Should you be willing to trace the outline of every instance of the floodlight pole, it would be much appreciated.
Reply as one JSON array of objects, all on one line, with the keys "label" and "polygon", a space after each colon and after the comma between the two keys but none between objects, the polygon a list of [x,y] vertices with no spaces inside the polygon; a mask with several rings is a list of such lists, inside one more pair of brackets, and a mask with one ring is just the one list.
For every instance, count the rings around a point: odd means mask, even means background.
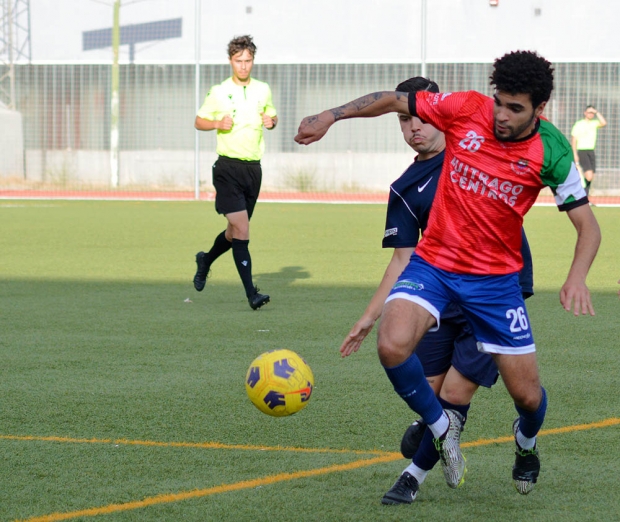
[{"label": "floodlight pole", "polygon": [[13,34],[14,30],[13,23],[12,0],[8,0],[8,5],[7,22],[6,22],[8,30],[8,48],[9,78],[10,100],[8,107],[14,111],[16,108],[15,85],[15,73],[14,66],[13,47],[14,49]]},{"label": "floodlight pole", "polygon": [[[200,8],[201,0],[195,0],[195,99],[196,113],[200,107],[200,55],[201,33],[201,21]],[[195,131],[195,163],[194,186],[194,196],[197,201],[200,197],[200,132],[197,128]]]},{"label": "floodlight pole", "polygon": [[112,40],[113,60],[111,75],[111,121],[110,144],[111,182],[112,187],[118,187],[119,183],[119,62],[120,28],[120,8],[121,0],[115,0],[113,15]]},{"label": "floodlight pole", "polygon": [[421,76],[426,78],[426,34],[427,24],[426,20],[427,14],[427,4],[426,0],[421,0]]}]

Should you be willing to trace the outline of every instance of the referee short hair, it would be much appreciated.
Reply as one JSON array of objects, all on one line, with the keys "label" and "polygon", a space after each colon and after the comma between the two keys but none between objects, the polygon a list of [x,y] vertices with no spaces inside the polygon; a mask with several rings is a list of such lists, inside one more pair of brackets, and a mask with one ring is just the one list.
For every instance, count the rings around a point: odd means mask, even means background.
[{"label": "referee short hair", "polygon": [[234,37],[229,43],[228,46],[228,55],[230,59],[236,54],[243,51],[248,50],[251,56],[254,57],[257,49],[256,45],[253,42],[252,36],[248,35]]}]

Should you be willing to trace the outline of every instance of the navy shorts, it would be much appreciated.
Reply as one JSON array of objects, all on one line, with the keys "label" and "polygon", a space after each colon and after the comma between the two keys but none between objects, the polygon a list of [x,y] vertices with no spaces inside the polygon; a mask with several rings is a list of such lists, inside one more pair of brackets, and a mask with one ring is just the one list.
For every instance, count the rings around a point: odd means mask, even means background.
[{"label": "navy shorts", "polygon": [[262,169],[259,161],[246,161],[220,156],[212,167],[212,181],[216,191],[215,206],[217,212],[224,215],[235,212],[246,210],[250,218],[253,213],[260,190],[262,178]]},{"label": "navy shorts", "polygon": [[429,332],[424,336],[418,345],[415,352],[423,365],[425,377],[430,377],[444,374],[452,366],[467,379],[481,386],[490,387],[498,380],[498,370],[491,355],[479,352],[476,340],[465,317],[462,313],[458,315],[442,319],[440,326],[437,330]]},{"label": "navy shorts", "polygon": [[536,350],[529,319],[519,283],[519,274],[494,275],[458,274],[442,270],[431,265],[414,253],[409,263],[392,289],[386,302],[399,298],[406,299],[421,306],[434,316],[437,322],[437,327],[431,330],[438,330],[441,325],[441,315],[451,303],[457,304],[462,310],[471,327],[478,344],[478,350],[487,353],[509,354],[513,355],[530,353]]}]

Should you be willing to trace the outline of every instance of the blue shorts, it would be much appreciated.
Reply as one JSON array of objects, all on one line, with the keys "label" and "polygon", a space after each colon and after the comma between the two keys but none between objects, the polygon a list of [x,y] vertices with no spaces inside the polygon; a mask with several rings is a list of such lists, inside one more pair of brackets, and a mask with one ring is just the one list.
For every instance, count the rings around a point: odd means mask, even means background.
[{"label": "blue shorts", "polygon": [[416,353],[422,364],[425,376],[430,377],[443,374],[452,366],[462,375],[469,380],[481,386],[490,387],[498,380],[498,370],[490,354],[478,352],[477,343],[470,326],[462,313],[457,316],[449,317],[444,317],[439,328],[426,334],[416,348]]},{"label": "blue shorts", "polygon": [[499,275],[458,274],[442,270],[431,265],[414,253],[409,263],[392,289],[386,302],[396,298],[406,299],[421,306],[434,316],[438,326],[432,330],[437,330],[441,324],[440,320],[442,312],[452,303],[459,305],[471,326],[480,352],[518,355],[536,351],[530,324],[520,286],[518,273]]}]

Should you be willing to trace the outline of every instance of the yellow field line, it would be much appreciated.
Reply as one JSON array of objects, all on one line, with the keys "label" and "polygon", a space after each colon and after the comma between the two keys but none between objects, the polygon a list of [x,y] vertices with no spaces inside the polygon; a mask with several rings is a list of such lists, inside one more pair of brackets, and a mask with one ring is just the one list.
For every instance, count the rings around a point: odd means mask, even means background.
[{"label": "yellow field line", "polygon": [[[165,442],[145,440],[78,438],[51,436],[32,436],[0,435],[0,440],[33,441],[68,443],[77,443],[130,445],[154,447],[191,448],[204,449],[222,449],[252,451],[287,451],[301,453],[323,453],[377,455],[392,455],[393,452],[381,450],[362,450],[273,446],[243,445],[228,444],[213,442]],[[612,418],[597,422],[543,430],[539,431],[538,436],[542,436],[609,427],[620,424],[620,418]],[[505,437],[499,437],[491,439],[481,439],[471,442],[465,442],[460,445],[464,448],[474,447],[496,443],[501,443],[513,441],[513,435]]]},{"label": "yellow field line", "polygon": [[79,517],[94,516],[142,508],[158,504],[168,503],[203,497],[215,494],[254,488],[280,482],[355,469],[402,459],[402,455],[393,453],[368,459],[364,459],[345,464],[335,465],[311,470],[288,473],[282,473],[275,475],[202,489],[179,493],[158,495],[138,501],[110,505],[78,511],[63,513],[56,513],[30,518],[22,522],[55,522]]},{"label": "yellow field line", "polygon": [[346,454],[373,455],[391,455],[392,452],[377,450],[356,450],[346,449],[312,448],[273,446],[238,445],[213,442],[199,442],[195,443],[189,442],[164,442],[144,440],[110,439],[101,439],[93,438],[89,439],[49,436],[34,436],[0,435],[0,440],[33,441],[86,444],[105,444],[128,445],[156,447],[188,448],[207,449],[217,449],[263,451],[287,451],[299,453],[323,453]]},{"label": "yellow field line", "polygon": [[[574,432],[608,427],[620,424],[620,418],[610,418],[602,421],[584,424],[575,425],[559,428],[555,428],[543,430],[540,431],[537,436],[543,436],[568,433]],[[481,439],[471,442],[465,442],[461,444],[462,448],[482,446],[497,443],[511,442],[515,440],[512,435],[507,437],[500,437],[492,439]]]},{"label": "yellow field line", "polygon": [[[401,453],[375,452],[380,455],[369,459],[362,459],[349,463],[330,466],[311,470],[280,474],[192,491],[158,495],[141,500],[64,513],[55,513],[26,519],[21,522],[56,522],[80,517],[95,516],[143,508],[159,504],[177,502],[216,494],[253,488],[291,480],[350,470],[402,459]],[[133,441],[105,439],[77,439],[58,437],[40,437],[0,435],[0,439],[11,440],[27,440],[61,442],[134,444],[163,447],[188,447],[228,449],[251,449],[281,451],[312,451],[304,448],[290,448],[228,445],[216,443],[162,443],[150,441]],[[602,421],[550,429],[540,431],[538,435],[543,436],[609,427],[620,424],[620,418],[611,418]],[[479,446],[514,441],[513,436],[484,439],[462,444],[462,448]],[[332,450],[337,453],[344,453],[348,450]],[[323,449],[315,451],[327,452],[332,451]],[[371,450],[366,454],[374,454]]]}]

